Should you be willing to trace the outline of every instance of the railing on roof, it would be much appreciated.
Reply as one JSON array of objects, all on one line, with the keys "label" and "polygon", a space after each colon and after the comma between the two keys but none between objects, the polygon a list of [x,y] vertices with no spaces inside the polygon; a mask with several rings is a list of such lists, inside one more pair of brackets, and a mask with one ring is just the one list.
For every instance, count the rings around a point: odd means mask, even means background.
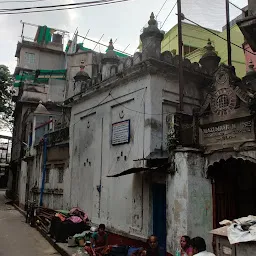
[{"label": "railing on roof", "polygon": [[27,36],[23,36],[22,38],[22,42],[25,41],[34,42],[34,38],[28,37]]}]

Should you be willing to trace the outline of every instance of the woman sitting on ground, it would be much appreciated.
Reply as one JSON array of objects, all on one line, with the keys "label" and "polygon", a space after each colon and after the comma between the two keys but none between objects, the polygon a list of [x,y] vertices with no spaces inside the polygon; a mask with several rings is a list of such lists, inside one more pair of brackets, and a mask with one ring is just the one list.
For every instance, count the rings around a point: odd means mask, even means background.
[{"label": "woman sitting on ground", "polygon": [[91,247],[86,246],[85,249],[89,254],[91,256],[100,255],[100,256],[109,254],[110,250],[111,250],[111,246],[108,245],[108,237],[106,232],[105,231],[105,226],[104,224],[100,224],[97,232],[94,232],[91,239]]},{"label": "woman sitting on ground", "polygon": [[105,231],[105,226],[104,224],[100,224],[97,232],[94,232],[91,239],[91,243],[94,248],[107,246],[108,244],[108,236],[106,232]]},{"label": "woman sitting on ground", "polygon": [[176,256],[192,256],[193,254],[193,249],[190,244],[190,237],[188,236],[182,236],[180,240],[180,246],[181,246],[180,250],[178,250],[176,254],[178,255]]}]

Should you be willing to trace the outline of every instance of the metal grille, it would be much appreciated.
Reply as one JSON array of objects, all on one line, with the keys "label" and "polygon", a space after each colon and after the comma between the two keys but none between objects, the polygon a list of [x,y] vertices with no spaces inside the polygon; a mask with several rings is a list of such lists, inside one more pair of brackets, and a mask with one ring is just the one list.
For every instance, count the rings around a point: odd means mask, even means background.
[{"label": "metal grille", "polygon": [[220,95],[217,100],[217,105],[218,109],[222,110],[223,109],[227,108],[229,104],[229,100],[227,95],[223,94],[224,95]]}]

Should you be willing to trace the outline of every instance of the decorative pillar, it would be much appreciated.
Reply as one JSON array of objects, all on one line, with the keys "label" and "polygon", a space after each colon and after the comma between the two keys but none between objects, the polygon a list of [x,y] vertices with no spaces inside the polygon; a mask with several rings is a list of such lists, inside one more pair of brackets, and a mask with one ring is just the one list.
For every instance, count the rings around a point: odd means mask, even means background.
[{"label": "decorative pillar", "polygon": [[199,62],[202,66],[204,68],[210,73],[208,74],[212,74],[217,70],[221,59],[214,50],[214,47],[213,47],[211,42],[209,38],[207,44],[204,48],[206,49],[206,53],[202,56]]},{"label": "decorative pillar", "polygon": [[113,43],[111,38],[109,44],[107,51],[102,60],[102,80],[104,80],[110,77],[111,75],[111,67],[116,65],[116,69],[119,62],[119,61],[118,57],[114,51],[114,48]]},{"label": "decorative pillar", "polygon": [[151,58],[160,59],[161,51],[161,43],[164,37],[164,32],[159,30],[157,23],[155,19],[154,13],[152,11],[149,22],[148,23],[149,26],[143,29],[143,33],[141,34],[140,38],[142,42],[142,60],[147,60],[145,59]]},{"label": "decorative pillar", "polygon": [[84,66],[84,61],[81,61],[80,67],[80,71],[75,75],[74,80],[75,80],[74,85],[74,95],[75,95],[82,92],[86,90],[88,83],[89,78],[90,80],[90,76],[84,71],[85,65]]}]

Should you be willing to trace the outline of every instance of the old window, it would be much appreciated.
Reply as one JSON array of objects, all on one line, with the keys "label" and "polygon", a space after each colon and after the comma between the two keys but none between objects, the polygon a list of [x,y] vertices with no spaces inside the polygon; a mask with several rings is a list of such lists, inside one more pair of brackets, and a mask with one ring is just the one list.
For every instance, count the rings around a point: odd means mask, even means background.
[{"label": "old window", "polygon": [[58,171],[58,183],[63,183],[64,173],[64,164],[59,164],[55,165],[55,167]]},{"label": "old window", "polygon": [[28,64],[35,64],[35,54],[33,53],[25,52],[25,62]]},{"label": "old window", "polygon": [[50,177],[50,167],[47,166],[46,168],[45,179],[45,183],[49,183]]},{"label": "old window", "polygon": [[58,177],[58,181],[59,183],[63,183],[64,172],[64,168],[60,168],[62,169],[58,169],[59,174]]},{"label": "old window", "polygon": [[198,49],[198,48],[187,45],[184,45],[183,50],[184,50],[184,54],[185,56],[190,53]]}]

